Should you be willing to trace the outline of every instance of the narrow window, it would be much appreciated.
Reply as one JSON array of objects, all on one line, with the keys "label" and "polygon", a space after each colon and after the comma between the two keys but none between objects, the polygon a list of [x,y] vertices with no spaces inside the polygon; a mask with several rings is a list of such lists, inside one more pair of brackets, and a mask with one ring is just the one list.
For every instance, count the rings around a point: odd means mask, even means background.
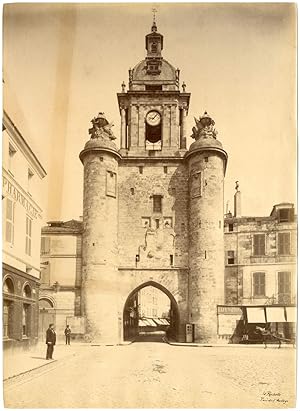
[{"label": "narrow window", "polygon": [[27,215],[26,218],[26,239],[25,252],[27,255],[31,255],[31,251],[32,233],[32,220]]},{"label": "narrow window", "polygon": [[253,273],[253,296],[256,297],[264,297],[265,295],[265,273],[263,272],[255,272],[257,273]]},{"label": "narrow window", "polygon": [[130,191],[131,191],[131,195],[134,195],[134,188],[131,188]]},{"label": "narrow window", "polygon": [[151,46],[151,51],[152,53],[156,53],[157,51],[157,43],[152,43]]},{"label": "narrow window", "polygon": [[8,169],[12,174],[14,170],[14,166],[16,150],[10,143],[9,146],[9,157],[8,161],[9,161],[8,165]]},{"label": "narrow window", "polygon": [[24,287],[23,292],[23,297],[27,298],[31,298],[32,294],[30,286],[28,284]]},{"label": "narrow window", "polygon": [[162,196],[160,195],[153,195],[153,212],[162,212]]},{"label": "narrow window", "polygon": [[29,306],[28,304],[24,304],[23,306],[22,317],[22,332],[23,336],[29,336]]},{"label": "narrow window", "polygon": [[173,266],[173,255],[170,255],[170,265]]},{"label": "narrow window", "polygon": [[168,167],[166,166],[164,166],[164,172],[166,175],[168,171]]},{"label": "narrow window", "polygon": [[233,250],[229,250],[228,252],[227,250],[227,262],[228,266],[229,264],[233,264],[235,263],[234,259],[235,261],[234,256],[234,252]]},{"label": "narrow window", "polygon": [[8,301],[4,300],[3,305],[3,338],[9,338],[11,335],[11,328],[12,320],[11,322],[12,312],[12,303]]},{"label": "narrow window", "polygon": [[143,174],[143,166],[139,166],[139,173],[142,174]]},{"label": "narrow window", "polygon": [[232,223],[229,223],[228,226],[228,231],[231,232],[233,231],[233,227],[234,227]]},{"label": "narrow window", "polygon": [[289,272],[278,272],[278,303],[281,304],[290,304],[291,302],[291,273]]},{"label": "narrow window", "polygon": [[205,249],[204,253],[204,257],[206,260],[207,256],[207,253]]},{"label": "narrow window", "polygon": [[281,255],[289,255],[290,253],[290,233],[288,232],[286,233],[278,233],[278,254]]},{"label": "narrow window", "polygon": [[208,157],[203,158],[205,159],[205,162],[208,162]]},{"label": "narrow window", "polygon": [[29,169],[28,170],[28,175],[27,190],[30,195],[32,191],[32,185],[34,173]]},{"label": "narrow window", "polygon": [[258,256],[266,255],[265,254],[265,234],[255,234],[253,237],[253,255]]},{"label": "narrow window", "polygon": [[50,265],[49,261],[46,261],[41,263],[41,284],[48,285],[50,285]]},{"label": "narrow window", "polygon": [[160,224],[159,223],[159,219],[155,219],[156,227],[156,229],[158,229]]},{"label": "narrow window", "polygon": [[6,232],[5,237],[7,242],[11,244],[13,244],[14,236],[14,205],[13,201],[7,198],[6,203]]},{"label": "narrow window", "polygon": [[41,240],[41,255],[49,254],[50,252],[50,237],[42,237]]}]

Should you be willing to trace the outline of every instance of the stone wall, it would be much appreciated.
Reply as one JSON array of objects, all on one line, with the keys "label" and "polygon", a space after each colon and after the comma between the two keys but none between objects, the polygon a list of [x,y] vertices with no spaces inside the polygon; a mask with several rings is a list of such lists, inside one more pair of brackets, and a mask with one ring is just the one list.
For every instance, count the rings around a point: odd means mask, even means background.
[{"label": "stone wall", "polygon": [[[158,161],[152,164],[136,162],[132,163],[121,163],[119,169],[119,223],[118,232],[119,254],[119,267],[151,268],[188,267],[188,220],[187,216],[188,202],[188,194],[187,173],[184,165]],[[153,212],[153,195],[162,195],[162,212]],[[173,263],[171,264],[170,255],[173,255]],[[159,219],[159,228],[155,225]],[[135,261],[138,254],[140,261]],[[145,227],[148,218],[149,224]],[[165,226],[167,221],[169,225]]]}]

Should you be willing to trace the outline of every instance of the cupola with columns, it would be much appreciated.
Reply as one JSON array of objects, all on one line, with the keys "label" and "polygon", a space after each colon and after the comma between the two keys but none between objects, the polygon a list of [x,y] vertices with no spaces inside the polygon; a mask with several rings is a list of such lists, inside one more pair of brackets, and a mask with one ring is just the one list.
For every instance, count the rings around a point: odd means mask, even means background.
[{"label": "cupola with columns", "polygon": [[182,83],[182,91],[180,91],[180,70],[172,65],[162,57],[163,43],[163,35],[158,33],[155,18],[150,33],[145,36],[145,43],[147,52],[146,57],[133,68],[129,70],[129,78],[127,92],[125,82],[121,86],[121,93],[117,94],[121,118],[121,131],[120,152],[123,157],[183,157],[186,151],[186,117],[188,113],[190,94],[185,92],[186,84]]}]

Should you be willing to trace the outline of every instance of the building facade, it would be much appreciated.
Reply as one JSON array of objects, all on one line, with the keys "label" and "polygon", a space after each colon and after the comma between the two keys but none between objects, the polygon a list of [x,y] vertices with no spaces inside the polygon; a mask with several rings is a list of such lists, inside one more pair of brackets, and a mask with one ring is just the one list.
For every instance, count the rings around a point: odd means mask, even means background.
[{"label": "building facade", "polygon": [[72,338],[84,336],[84,320],[81,316],[81,255],[82,221],[72,220],[67,222],[55,221],[48,222],[48,225],[42,229],[41,247],[41,280],[39,300],[39,339],[43,340],[49,323],[54,323],[56,328],[58,342],[64,339],[64,331],[68,323],[72,332]]},{"label": "building facade", "polygon": [[[235,197],[235,210],[234,215],[227,214],[224,223],[225,261],[225,305],[235,306],[233,312],[223,307],[220,312],[227,310],[228,316],[220,319],[222,330],[220,334],[229,339],[235,332],[237,320],[247,320],[249,331],[253,324],[268,322],[273,330],[288,338],[295,334],[295,306],[297,301],[296,294],[296,259],[297,229],[293,204],[285,203],[274,205],[270,215],[265,217],[241,217],[241,194],[238,188]],[[251,311],[252,307],[256,307],[257,313],[250,322],[248,317],[254,315]],[[266,317],[264,321],[258,319]]]},{"label": "building facade", "polygon": [[38,306],[40,267],[40,241],[42,221],[41,196],[41,185],[46,173],[40,162],[8,115],[4,111],[3,122],[3,167],[2,171],[3,189],[2,197],[3,211],[2,222],[3,254],[3,341],[5,350],[12,349],[26,348],[37,342],[38,332]]}]

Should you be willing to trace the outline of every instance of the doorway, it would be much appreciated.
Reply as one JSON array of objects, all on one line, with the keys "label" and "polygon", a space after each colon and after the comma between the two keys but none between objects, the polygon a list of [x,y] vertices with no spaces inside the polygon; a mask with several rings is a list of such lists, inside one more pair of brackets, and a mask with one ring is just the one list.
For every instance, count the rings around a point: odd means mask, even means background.
[{"label": "doorway", "polygon": [[46,331],[51,323],[55,324],[56,320],[55,322],[56,317],[55,310],[53,306],[53,304],[49,299],[43,298],[39,300],[39,326],[38,335],[39,341],[43,341],[45,339],[46,335]]}]

